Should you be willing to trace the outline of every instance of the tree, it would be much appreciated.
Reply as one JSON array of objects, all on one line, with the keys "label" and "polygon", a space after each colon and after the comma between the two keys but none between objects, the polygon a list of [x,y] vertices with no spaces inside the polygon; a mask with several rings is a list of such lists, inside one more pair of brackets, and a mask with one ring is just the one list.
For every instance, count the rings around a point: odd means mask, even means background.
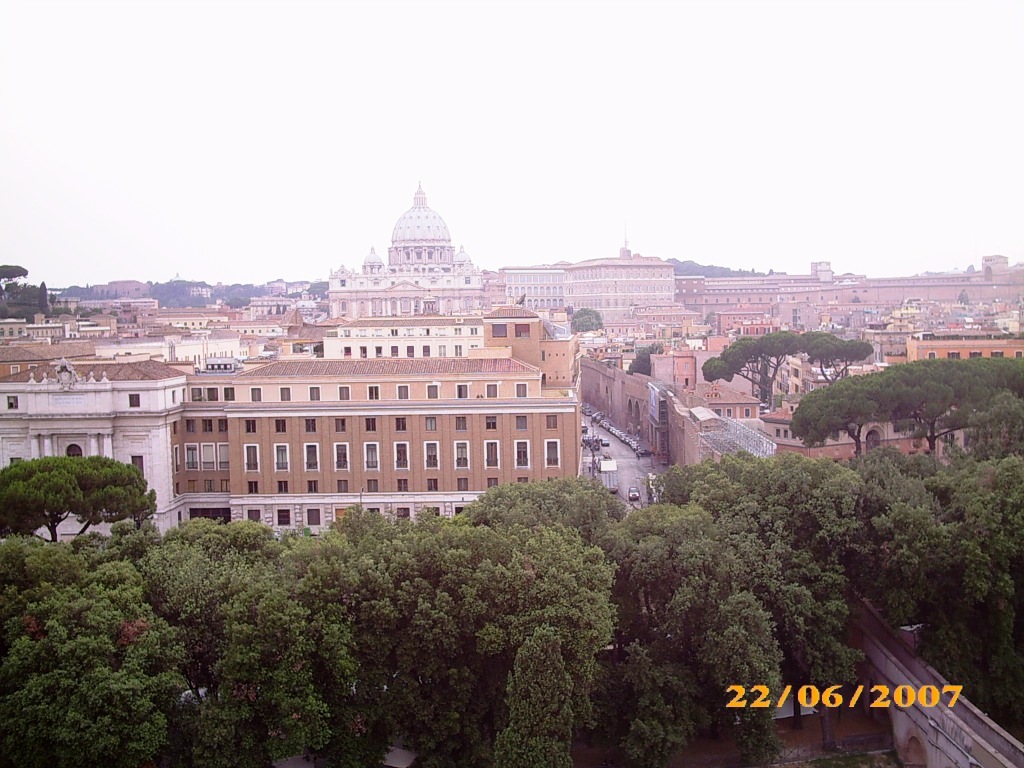
[{"label": "tree", "polygon": [[78,535],[85,533],[92,525],[131,518],[139,524],[156,510],[155,491],[149,490],[145,478],[136,467],[103,456],[83,457],[49,457],[15,463],[0,471],[0,532],[31,534],[41,528],[46,528],[52,541],[58,541],[57,529],[63,521],[73,516],[82,524]]},{"label": "tree", "polygon": [[570,703],[572,680],[565,670],[559,636],[551,626],[543,625],[533,631],[516,653],[514,668],[509,678],[507,697],[510,723],[497,736],[495,747],[495,764],[504,768],[571,768],[573,764],[570,752],[573,720]]},{"label": "tree", "polygon": [[0,265],[0,282],[4,283],[25,277],[28,275],[28,271],[21,266],[13,265]]},{"label": "tree", "polygon": [[866,424],[886,418],[885,388],[877,378],[866,375],[844,379],[833,384],[829,387],[815,390],[802,397],[792,417],[791,428],[794,436],[801,438],[806,446],[819,446],[845,432],[854,442],[854,456],[859,457],[862,453],[862,433]]},{"label": "tree", "polygon": [[40,312],[44,313],[48,313],[50,309],[50,305],[49,296],[45,281],[42,281],[39,286],[38,307]]},{"label": "tree", "polygon": [[788,331],[782,331],[758,337],[743,337],[725,349],[719,357],[711,358],[705,362],[702,368],[704,379],[709,382],[719,380],[732,381],[733,377],[738,375],[748,380],[755,387],[762,402],[771,402],[776,377],[781,366],[789,356],[801,351],[802,343],[799,334]]},{"label": "tree", "polygon": [[582,308],[575,311],[572,319],[571,328],[574,333],[578,333],[599,330],[604,328],[603,319],[601,315],[597,310],[590,308]]},{"label": "tree", "polygon": [[44,768],[54,765],[83,768],[100,765],[133,768],[155,762],[168,742],[168,719],[181,693],[182,681],[176,669],[182,655],[182,648],[171,628],[145,603],[140,575],[128,562],[104,563],[78,583],[49,586],[29,601],[19,619],[7,623],[7,652],[0,663],[0,737],[3,747],[0,765]]},{"label": "tree", "polygon": [[627,372],[631,374],[637,373],[645,375],[651,375],[652,366],[651,359],[651,354],[662,354],[664,350],[662,345],[658,344],[648,346],[636,349],[636,354]]},{"label": "tree", "polygon": [[976,411],[968,419],[967,439],[965,443],[974,457],[981,460],[999,458],[1024,454],[1024,400],[1011,392],[1005,391],[996,395],[983,410]]},{"label": "tree", "polygon": [[818,364],[821,375],[831,384],[847,376],[850,365],[860,362],[872,356],[874,349],[870,342],[853,340],[849,341],[841,339],[830,333],[822,332],[810,332],[801,337],[803,351],[807,353],[809,359]]}]

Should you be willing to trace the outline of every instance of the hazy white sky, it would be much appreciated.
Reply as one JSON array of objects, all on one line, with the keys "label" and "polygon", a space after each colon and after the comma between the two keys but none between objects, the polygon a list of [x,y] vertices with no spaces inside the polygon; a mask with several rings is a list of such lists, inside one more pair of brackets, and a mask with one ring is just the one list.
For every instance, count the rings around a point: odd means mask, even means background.
[{"label": "hazy white sky", "polygon": [[476,2],[59,2],[0,0],[0,263],[19,263],[52,287],[120,279],[165,281],[173,276],[228,282],[323,278],[337,265],[358,266],[372,245],[385,254],[396,219],[410,206],[417,182],[478,266],[492,268],[617,255],[626,221],[631,248],[647,255],[731,266],[806,273],[811,260],[831,260],[835,270],[887,275],[964,267],[989,253],[1024,258],[1024,1],[870,1]]}]

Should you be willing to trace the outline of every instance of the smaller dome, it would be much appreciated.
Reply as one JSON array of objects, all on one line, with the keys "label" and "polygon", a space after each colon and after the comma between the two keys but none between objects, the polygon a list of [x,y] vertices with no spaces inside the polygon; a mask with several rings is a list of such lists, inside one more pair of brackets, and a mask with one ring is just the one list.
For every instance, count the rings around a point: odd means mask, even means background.
[{"label": "smaller dome", "polygon": [[461,245],[458,252],[453,259],[453,263],[471,263],[471,259],[462,246]]},{"label": "smaller dome", "polygon": [[370,253],[365,257],[363,262],[364,266],[377,265],[383,265],[383,261],[375,252],[375,248],[371,247]]}]

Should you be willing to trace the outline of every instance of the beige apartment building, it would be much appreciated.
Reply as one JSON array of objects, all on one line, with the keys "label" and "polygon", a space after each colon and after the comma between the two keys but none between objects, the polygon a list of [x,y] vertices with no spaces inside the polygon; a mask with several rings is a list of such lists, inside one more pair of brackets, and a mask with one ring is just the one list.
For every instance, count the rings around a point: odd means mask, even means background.
[{"label": "beige apartment building", "polygon": [[1024,358],[1024,339],[998,330],[964,330],[950,331],[925,331],[911,334],[906,338],[907,362],[925,359],[965,359],[983,357],[991,357]]},{"label": "beige apartment building", "polygon": [[325,359],[409,358],[468,357],[473,350],[484,346],[484,325],[482,316],[469,317],[433,316],[429,317],[374,317],[348,321],[326,332],[323,341]]},{"label": "beige apartment building", "polygon": [[592,308],[600,311],[606,322],[630,319],[631,307],[672,305],[675,301],[675,279],[672,265],[658,258],[640,256],[623,247],[618,258],[597,259],[559,266],[564,272],[564,302],[575,309]]},{"label": "beige apartment building", "polygon": [[[45,456],[105,455],[138,465],[157,494],[156,524],[164,530],[193,517],[260,520],[280,530],[320,530],[357,503],[397,518],[428,514],[453,515],[493,485],[576,475],[579,463],[579,347],[575,336],[557,337],[536,314],[519,307],[504,307],[476,320],[485,344],[465,357],[320,359],[271,362],[246,369],[199,373],[158,362],[48,361],[0,380],[0,463]],[[78,527],[70,524],[61,534],[72,535]]]}]

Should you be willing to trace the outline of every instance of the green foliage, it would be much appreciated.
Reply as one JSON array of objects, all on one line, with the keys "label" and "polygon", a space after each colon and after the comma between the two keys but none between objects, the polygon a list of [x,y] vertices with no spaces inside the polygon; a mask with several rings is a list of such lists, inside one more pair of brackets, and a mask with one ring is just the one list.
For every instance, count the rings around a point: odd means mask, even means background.
[{"label": "green foliage", "polygon": [[819,446],[845,432],[855,443],[855,457],[862,454],[862,435],[864,427],[875,421],[883,420],[889,406],[887,390],[876,386],[870,376],[856,376],[840,380],[828,387],[815,390],[803,396],[792,418],[791,427],[794,436],[801,438],[807,446]]},{"label": "green foliage", "polygon": [[627,373],[632,374],[637,373],[645,375],[651,375],[651,354],[661,354],[665,351],[660,343],[636,349],[636,355],[629,367]]},{"label": "green foliage", "polygon": [[590,308],[580,308],[575,311],[572,318],[571,329],[574,333],[579,333],[603,329],[604,325],[602,316],[597,310]]},{"label": "green foliage", "polygon": [[755,387],[762,402],[771,402],[776,377],[781,366],[790,355],[802,350],[802,336],[789,331],[782,331],[755,337],[742,337],[725,349],[719,357],[707,359],[702,368],[703,378],[709,382],[720,380],[731,381],[737,375],[750,381]]},{"label": "green foliage", "polygon": [[818,363],[821,375],[830,383],[835,382],[847,376],[849,368],[852,364],[861,362],[873,356],[874,348],[870,342],[853,340],[843,340],[830,333],[822,332],[812,332],[801,335],[802,349],[812,362]]},{"label": "green foliage", "polygon": [[141,472],[133,466],[104,457],[50,457],[15,463],[0,471],[0,532],[30,534],[41,528],[47,528],[52,542],[57,540],[57,529],[61,522],[73,516],[81,523],[80,535],[92,525],[131,518],[139,524],[156,510],[155,492],[147,489],[147,484]]},{"label": "green foliage", "polygon": [[[712,277],[710,278],[744,276],[766,276],[765,273],[757,272],[753,270],[739,270],[711,265],[702,265],[690,260],[681,261],[671,258],[666,261],[672,264],[676,275]],[[775,274],[770,269],[768,275]]]},{"label": "green foliage", "polygon": [[5,283],[26,277],[28,275],[28,271],[21,266],[13,265],[0,265],[0,282]]}]

